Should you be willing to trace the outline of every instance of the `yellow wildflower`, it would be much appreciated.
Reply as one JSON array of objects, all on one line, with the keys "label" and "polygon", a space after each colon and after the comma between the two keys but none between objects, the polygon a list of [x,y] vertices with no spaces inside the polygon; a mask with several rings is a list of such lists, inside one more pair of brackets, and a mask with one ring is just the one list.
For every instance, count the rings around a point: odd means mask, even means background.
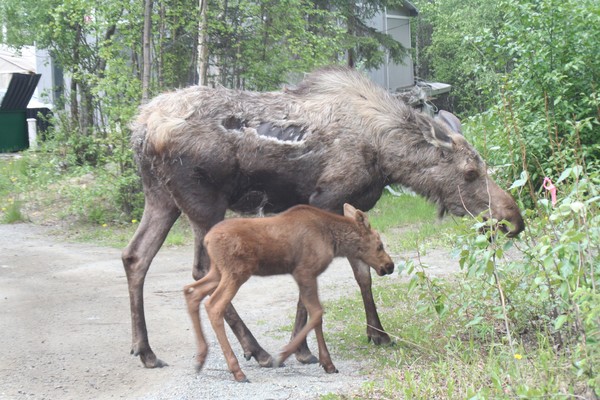
[{"label": "yellow wildflower", "polygon": [[518,360],[522,359],[522,355],[518,353],[516,353],[515,355],[514,353],[514,358]]}]

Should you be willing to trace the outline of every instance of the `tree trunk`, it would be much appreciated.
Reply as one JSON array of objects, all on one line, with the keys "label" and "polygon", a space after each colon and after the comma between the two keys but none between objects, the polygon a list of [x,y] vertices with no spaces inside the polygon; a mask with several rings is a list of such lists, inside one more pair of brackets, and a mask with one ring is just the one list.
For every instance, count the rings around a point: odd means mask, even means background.
[{"label": "tree trunk", "polygon": [[[72,126],[80,128],[79,122],[79,118],[78,87],[78,81],[77,74],[73,73],[71,79],[69,97],[70,95],[70,107]],[[76,72],[79,67],[80,58],[79,47],[81,39],[82,33],[82,29],[81,24],[75,22],[74,30],[75,28],[75,37],[73,45],[73,60],[74,68],[73,72]]]},{"label": "tree trunk", "polygon": [[143,62],[142,85],[142,103],[146,103],[149,98],[149,94],[151,74],[151,48],[152,12],[153,0],[145,0],[144,11],[143,45]]},{"label": "tree trunk", "polygon": [[163,74],[164,68],[164,50],[163,50],[166,33],[165,35],[166,27],[165,21],[166,19],[166,8],[164,2],[161,2],[159,12],[159,24],[158,31],[159,29],[158,42],[158,49],[157,72],[157,80],[159,89],[163,91],[164,85],[164,78]]},{"label": "tree trunk", "polygon": [[208,9],[208,0],[199,0],[200,16],[198,31],[198,66],[199,84],[205,86],[207,83],[208,59],[208,19],[207,15]]}]

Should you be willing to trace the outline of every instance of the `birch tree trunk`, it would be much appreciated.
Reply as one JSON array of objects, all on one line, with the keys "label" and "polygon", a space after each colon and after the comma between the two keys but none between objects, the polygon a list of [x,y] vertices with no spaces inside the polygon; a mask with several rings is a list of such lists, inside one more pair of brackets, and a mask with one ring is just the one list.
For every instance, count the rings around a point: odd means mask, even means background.
[{"label": "birch tree trunk", "polygon": [[208,20],[207,16],[208,0],[199,0],[200,16],[198,31],[198,64],[197,62],[198,68],[199,84],[205,86],[207,83],[208,57],[208,45],[207,41],[208,37]]},{"label": "birch tree trunk", "polygon": [[153,0],[145,0],[144,7],[144,18],[143,41],[143,46],[142,50],[143,54],[142,87],[142,103],[146,103],[149,98],[149,93],[151,74],[151,44],[152,14]]}]

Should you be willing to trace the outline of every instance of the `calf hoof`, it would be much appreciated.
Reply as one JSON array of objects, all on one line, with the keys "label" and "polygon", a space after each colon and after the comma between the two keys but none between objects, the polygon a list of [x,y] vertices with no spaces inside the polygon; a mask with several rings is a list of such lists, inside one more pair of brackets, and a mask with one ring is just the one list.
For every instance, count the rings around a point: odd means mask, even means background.
[{"label": "calf hoof", "polygon": [[247,378],[244,373],[240,371],[241,372],[235,373],[234,374],[234,378],[237,382],[244,383],[250,383],[250,382]]},{"label": "calf hoof", "polygon": [[203,368],[204,364],[204,361],[197,361],[195,365],[195,369],[197,373],[200,373]]},{"label": "calf hoof", "polygon": [[273,361],[272,367],[274,368],[285,367],[285,365],[284,360],[280,357]]}]

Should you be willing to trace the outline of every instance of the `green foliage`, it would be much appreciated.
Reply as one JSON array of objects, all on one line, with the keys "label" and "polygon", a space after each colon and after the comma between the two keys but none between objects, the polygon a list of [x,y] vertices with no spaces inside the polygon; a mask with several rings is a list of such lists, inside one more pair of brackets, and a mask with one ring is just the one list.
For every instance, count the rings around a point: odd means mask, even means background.
[{"label": "green foliage", "polygon": [[[399,270],[408,280],[389,282],[374,280],[374,294],[383,324],[396,343],[395,347],[364,346],[364,315],[355,311],[363,306],[359,295],[324,305],[330,340],[334,352],[369,360],[375,364],[369,371],[377,370],[376,377],[366,384],[358,398],[493,398],[554,396],[567,398],[572,396],[591,397],[600,395],[598,367],[600,363],[600,210],[600,172],[575,166],[566,170],[556,184],[559,188],[558,201],[554,207],[549,198],[540,198],[535,209],[527,210],[527,228],[518,242],[488,230],[482,233],[481,228],[491,228],[491,222],[476,221],[471,232],[465,229],[456,241],[463,273],[461,277],[439,278],[429,275],[427,265],[410,261]],[[524,187],[526,181],[516,183],[515,188]]]},{"label": "green foliage", "polygon": [[211,76],[213,80],[230,87],[242,87],[261,90],[273,90],[289,79],[289,74],[305,72],[336,60],[341,50],[343,30],[338,23],[339,16],[336,12],[318,8],[310,2],[303,0],[276,1],[263,0],[255,2],[228,2],[209,5],[209,39],[211,63],[217,67],[218,75]]},{"label": "green foliage", "polygon": [[455,0],[416,0],[415,4],[420,10],[419,16],[414,20],[413,29],[417,54],[415,60],[417,76],[421,79],[448,83],[453,86],[450,95],[448,108],[463,116],[485,111],[495,97],[497,78],[497,70],[489,66],[488,55],[478,48],[477,38],[487,34],[492,35],[500,29],[502,22],[502,9],[497,2],[487,2],[476,0],[461,1]]},{"label": "green foliage", "polygon": [[[503,11],[503,24],[497,32],[489,32],[475,39],[475,43],[480,52],[488,56],[483,67],[499,72],[497,79],[500,89],[497,103],[487,111],[475,118],[475,125],[479,128],[477,132],[469,130],[467,134],[475,144],[487,154],[492,165],[506,167],[502,172],[508,181],[515,180],[524,169],[530,174],[532,184],[539,185],[545,176],[556,178],[571,165],[596,164],[600,154],[600,128],[598,118],[598,87],[600,64],[595,43],[600,40],[600,32],[595,28],[600,22],[600,7],[596,1],[573,1],[561,2],[553,0],[534,2],[509,0],[499,3]],[[535,189],[529,185],[531,200],[535,202]],[[506,60],[510,60],[510,68],[506,68]]]},{"label": "green foliage", "polygon": [[[559,200],[554,207],[549,199],[543,198],[538,201],[536,209],[528,210],[528,226],[522,242],[516,245],[521,256],[509,262],[504,256],[511,250],[512,242],[499,237],[489,242],[491,233],[462,238],[461,264],[468,277],[480,279],[482,284],[467,284],[461,299],[463,305],[461,313],[473,316],[469,325],[482,325],[485,315],[491,314],[504,323],[504,332],[507,343],[512,347],[514,343],[511,332],[527,338],[526,332],[536,331],[541,338],[556,347],[573,353],[572,365],[576,368],[571,373],[583,378],[591,389],[600,392],[597,367],[600,362],[599,325],[600,304],[597,291],[600,284],[600,175],[597,170],[586,173],[583,168],[576,166],[565,171],[557,183],[560,190]],[[474,225],[479,229],[485,222]]]}]

